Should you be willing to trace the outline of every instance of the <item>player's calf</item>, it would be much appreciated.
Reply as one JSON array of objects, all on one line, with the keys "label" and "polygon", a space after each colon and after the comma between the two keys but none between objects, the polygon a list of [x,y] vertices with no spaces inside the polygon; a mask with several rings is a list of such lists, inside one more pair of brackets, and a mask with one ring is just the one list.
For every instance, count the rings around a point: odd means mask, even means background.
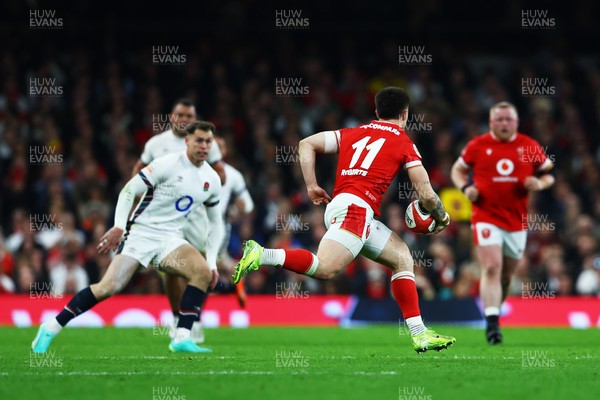
[{"label": "player's calf", "polygon": [[168,273],[173,273],[182,276],[187,279],[188,283],[182,294],[179,309],[179,316],[175,333],[175,337],[169,347],[171,351],[200,352],[198,347],[191,341],[191,330],[194,322],[198,321],[200,317],[201,307],[207,295],[207,291],[212,277],[212,274],[204,257],[195,249],[189,245],[182,245],[166,256],[161,262],[161,268],[165,269]]}]

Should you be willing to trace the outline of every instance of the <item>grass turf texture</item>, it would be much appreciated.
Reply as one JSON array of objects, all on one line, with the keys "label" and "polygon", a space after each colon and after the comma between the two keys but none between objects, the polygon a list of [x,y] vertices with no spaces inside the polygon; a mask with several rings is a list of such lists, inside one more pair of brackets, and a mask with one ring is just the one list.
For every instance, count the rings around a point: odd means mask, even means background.
[{"label": "grass turf texture", "polygon": [[174,400],[213,399],[393,399],[438,400],[445,399],[587,399],[600,397],[600,338],[598,330],[544,329],[503,329],[505,342],[501,347],[486,344],[482,330],[462,327],[434,327],[441,333],[457,337],[457,343],[448,350],[418,355],[412,348],[405,332],[393,327],[383,326],[350,329],[332,328],[285,328],[215,329],[206,331],[208,343],[214,353],[197,355],[168,353],[166,329],[93,329],[67,328],[56,338],[45,356],[33,356],[28,349],[37,329],[0,328],[0,399],[119,399]]}]

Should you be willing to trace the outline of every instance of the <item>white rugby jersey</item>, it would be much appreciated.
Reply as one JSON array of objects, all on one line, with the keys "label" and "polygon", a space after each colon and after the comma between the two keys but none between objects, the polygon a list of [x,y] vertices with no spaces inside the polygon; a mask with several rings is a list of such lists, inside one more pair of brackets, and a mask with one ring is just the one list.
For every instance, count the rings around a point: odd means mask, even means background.
[{"label": "white rugby jersey", "polygon": [[243,175],[234,167],[224,162],[224,168],[226,177],[226,181],[222,187],[220,199],[220,205],[223,216],[226,219],[227,208],[232,197],[236,197],[243,196],[246,208],[245,213],[252,211],[253,205],[252,201],[248,193]]},{"label": "white rugby jersey", "polygon": [[[140,157],[142,162],[147,165],[156,159],[165,155],[186,150],[185,137],[180,137],[173,133],[172,129],[170,129],[154,136],[147,141]],[[218,145],[213,141],[206,160],[208,163],[213,164],[222,159],[222,156]]]},{"label": "white rugby jersey", "polygon": [[[130,180],[120,195],[115,214],[115,226],[125,229],[125,225],[133,229],[137,226],[157,230],[163,233],[167,232],[182,235],[182,228],[188,217],[198,206],[218,206],[221,187],[221,183],[218,175],[206,161],[199,168],[190,162],[185,151],[158,158],[142,169],[135,177]],[[127,223],[128,210],[126,197],[122,201],[121,196],[144,194]]]}]

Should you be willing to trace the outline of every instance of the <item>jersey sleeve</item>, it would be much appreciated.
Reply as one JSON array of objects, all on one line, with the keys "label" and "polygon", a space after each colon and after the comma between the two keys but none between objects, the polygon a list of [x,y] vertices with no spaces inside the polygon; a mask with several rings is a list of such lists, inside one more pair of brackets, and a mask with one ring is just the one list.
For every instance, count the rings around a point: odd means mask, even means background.
[{"label": "jersey sleeve", "polygon": [[459,157],[459,161],[463,166],[464,167],[469,168],[473,167],[476,151],[476,146],[474,141],[469,141],[461,153]]},{"label": "jersey sleeve", "polygon": [[403,145],[403,155],[404,153],[403,161],[403,165],[404,169],[406,169],[417,166],[422,165],[422,157],[415,144],[410,139],[406,137],[406,140]]},{"label": "jersey sleeve", "polygon": [[238,196],[246,190],[246,185],[243,176],[239,171],[235,170],[233,171],[235,171],[232,175],[232,191],[233,195],[237,197]]},{"label": "jersey sleeve", "polygon": [[348,132],[355,128],[344,128],[334,131],[338,146],[338,149],[341,148],[341,141],[343,136],[345,132]]},{"label": "jersey sleeve", "polygon": [[532,139],[532,143],[531,147],[534,154],[534,158],[532,156],[533,166],[536,172],[548,170],[552,167],[552,162],[547,156],[543,148],[536,140]]},{"label": "jersey sleeve", "polygon": [[215,141],[213,141],[207,157],[207,162],[212,165],[213,164],[221,160],[222,159],[222,155],[218,145]]},{"label": "jersey sleeve", "polygon": [[145,182],[147,186],[155,186],[165,180],[169,171],[174,167],[173,162],[174,158],[170,155],[160,157],[151,162],[139,172],[139,174]]},{"label": "jersey sleeve", "polygon": [[142,153],[140,157],[140,159],[144,164],[148,165],[154,160],[154,156],[153,153],[155,140],[152,140],[155,138],[151,138],[151,139],[147,141],[145,145]]}]

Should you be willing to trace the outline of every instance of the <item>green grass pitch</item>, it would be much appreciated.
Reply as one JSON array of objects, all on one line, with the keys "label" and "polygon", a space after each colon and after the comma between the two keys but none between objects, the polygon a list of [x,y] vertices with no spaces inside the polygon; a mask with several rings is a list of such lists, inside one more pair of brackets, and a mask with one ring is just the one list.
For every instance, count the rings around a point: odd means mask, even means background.
[{"label": "green grass pitch", "polygon": [[48,353],[43,356],[32,355],[28,349],[37,329],[0,328],[0,400],[36,399],[126,399],[130,400],[255,399],[366,399],[370,400],[389,399],[441,400],[446,399],[600,399],[600,335],[598,330],[546,329],[504,329],[505,344],[492,347],[485,342],[483,330],[456,326],[435,327],[439,332],[457,337],[457,343],[448,350],[430,352],[420,355],[413,351],[405,331],[389,326],[345,329],[339,328],[278,328],[216,329],[206,330],[207,346],[213,349],[213,354],[168,354],[165,329],[66,328],[54,341]]}]

